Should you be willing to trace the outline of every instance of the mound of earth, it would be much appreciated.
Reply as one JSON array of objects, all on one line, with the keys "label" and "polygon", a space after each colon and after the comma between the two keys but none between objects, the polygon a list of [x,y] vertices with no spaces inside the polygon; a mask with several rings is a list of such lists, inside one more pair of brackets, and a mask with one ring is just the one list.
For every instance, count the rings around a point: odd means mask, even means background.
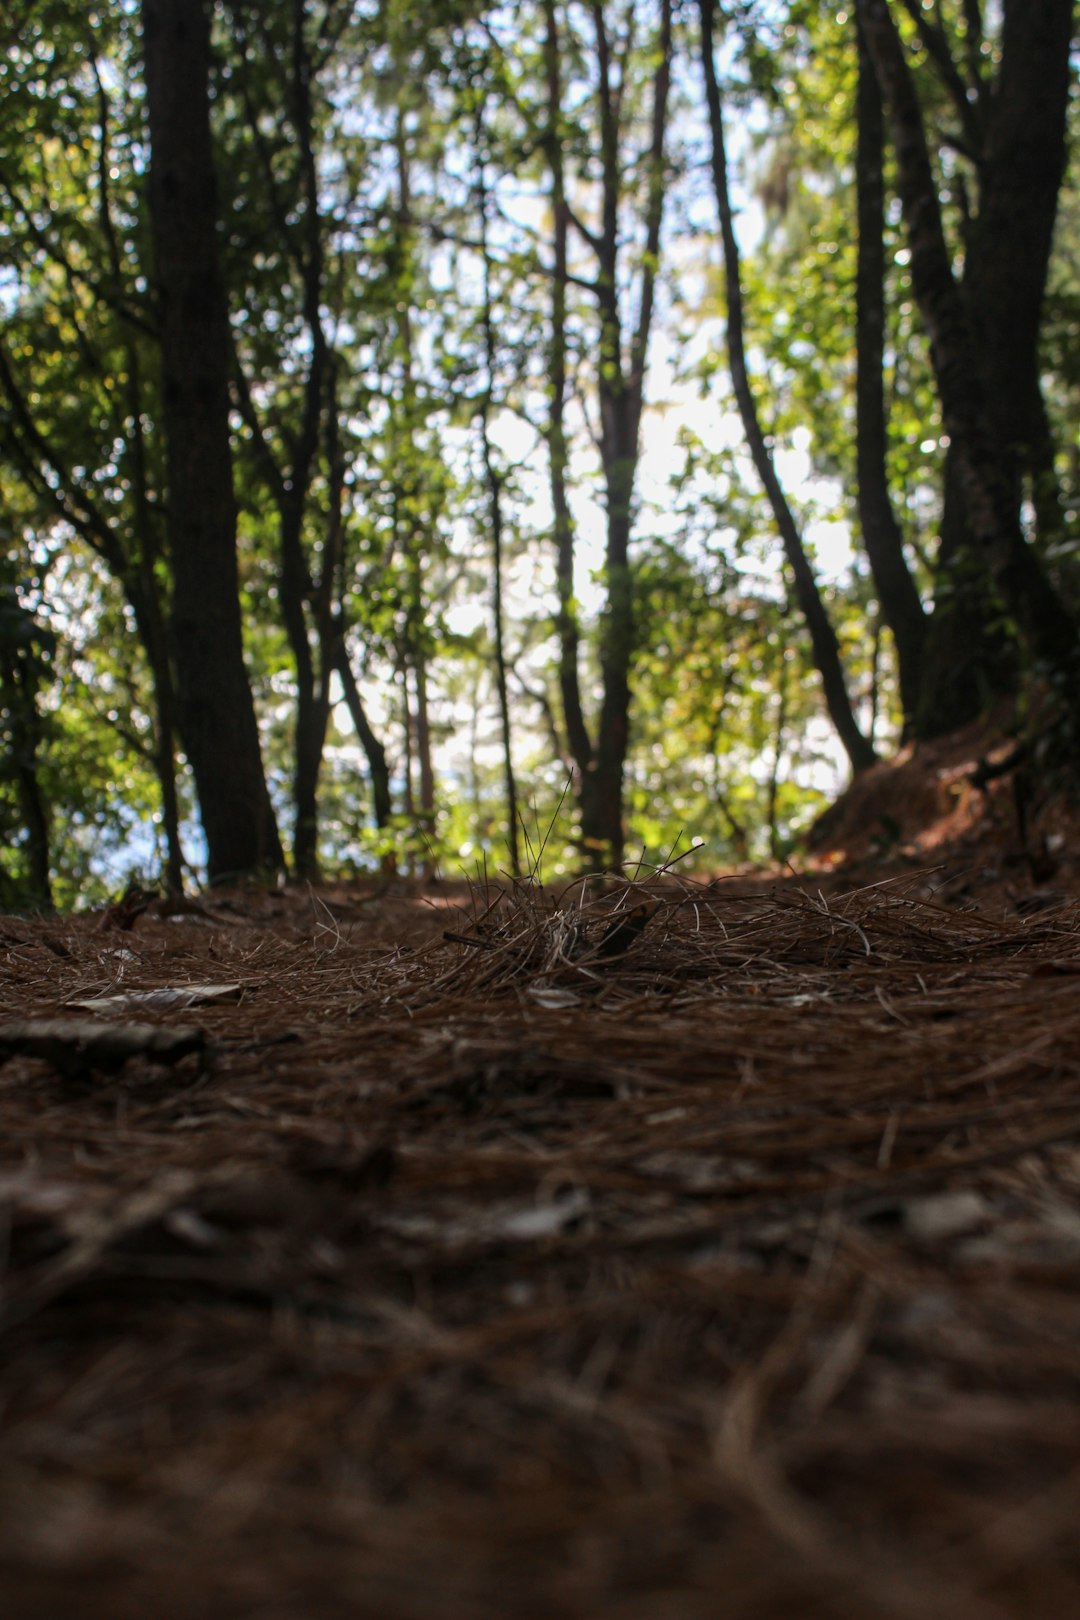
[{"label": "mound of earth", "polygon": [[1064,795],[1048,791],[1013,740],[1003,737],[1000,716],[929,743],[913,744],[861,774],[811,828],[804,871],[824,874],[839,868],[844,881],[863,881],[889,873],[920,870],[926,874],[927,893],[949,903],[973,905],[997,914],[1050,907],[1080,894],[1080,811]]}]

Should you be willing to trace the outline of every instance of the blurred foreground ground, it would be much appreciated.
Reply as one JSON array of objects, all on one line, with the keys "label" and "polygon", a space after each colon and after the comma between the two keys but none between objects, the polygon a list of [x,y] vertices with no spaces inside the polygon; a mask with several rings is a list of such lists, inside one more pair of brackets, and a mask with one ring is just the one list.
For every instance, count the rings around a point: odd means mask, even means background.
[{"label": "blurred foreground ground", "polygon": [[[975,736],[870,775],[827,822],[801,874],[618,885],[552,894],[326,890],[216,894],[181,916],[0,921],[0,1595],[6,1620],[375,1617],[379,1620],[684,1620],[979,1620],[1080,1615],[1080,851],[1075,820],[1053,802],[1028,804],[1021,836],[1009,779],[972,789]],[[49,1035],[30,1020],[81,1020]]]}]

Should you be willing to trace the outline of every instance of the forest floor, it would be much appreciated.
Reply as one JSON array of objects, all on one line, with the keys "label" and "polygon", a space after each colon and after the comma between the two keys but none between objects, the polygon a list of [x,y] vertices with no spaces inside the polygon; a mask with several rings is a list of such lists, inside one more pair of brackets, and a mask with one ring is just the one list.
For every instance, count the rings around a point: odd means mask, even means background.
[{"label": "forest floor", "polygon": [[960,738],[873,772],[827,820],[801,873],[573,885],[566,893],[325,889],[216,892],[185,913],[0,920],[0,1610],[8,1620],[331,1620],[991,1620],[1080,1616],[1080,821],[1055,805],[1030,806],[1021,845],[1009,779],[971,787],[977,738]]}]

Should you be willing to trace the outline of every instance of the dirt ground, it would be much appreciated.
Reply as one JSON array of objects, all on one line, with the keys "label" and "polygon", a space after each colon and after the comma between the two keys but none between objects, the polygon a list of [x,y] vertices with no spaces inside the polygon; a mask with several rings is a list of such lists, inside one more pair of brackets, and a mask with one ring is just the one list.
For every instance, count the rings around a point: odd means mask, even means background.
[{"label": "dirt ground", "polygon": [[0,920],[0,1609],[8,1620],[297,1620],[336,1616],[377,1620],[985,1620],[1080,1617],[1080,842],[1066,812],[1040,804],[1018,829],[1011,784],[971,787],[969,738],[875,772],[825,826],[799,874],[620,882],[563,893],[326,889],[218,893],[179,913]]}]

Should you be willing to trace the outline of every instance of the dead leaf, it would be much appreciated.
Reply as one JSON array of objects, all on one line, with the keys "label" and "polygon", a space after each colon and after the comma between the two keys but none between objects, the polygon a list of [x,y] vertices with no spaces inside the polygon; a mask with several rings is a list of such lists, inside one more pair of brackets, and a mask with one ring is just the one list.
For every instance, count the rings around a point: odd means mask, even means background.
[{"label": "dead leaf", "polygon": [[220,1000],[239,1000],[244,986],[236,984],[195,984],[173,987],[161,987],[148,990],[137,990],[109,996],[71,1001],[67,1006],[93,1012],[116,1013],[132,1010],[172,1011]]}]

